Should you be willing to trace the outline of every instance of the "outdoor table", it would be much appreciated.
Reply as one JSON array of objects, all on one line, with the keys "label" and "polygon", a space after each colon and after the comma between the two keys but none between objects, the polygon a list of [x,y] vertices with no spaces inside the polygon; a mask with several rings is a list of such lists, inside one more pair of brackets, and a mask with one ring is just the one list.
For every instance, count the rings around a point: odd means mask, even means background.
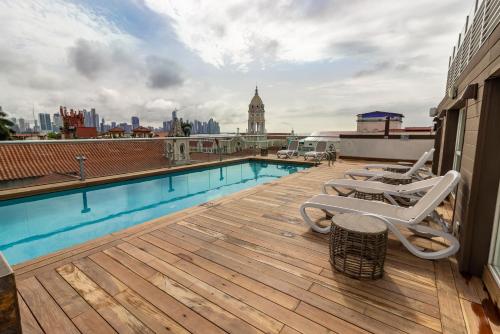
[{"label": "outdoor table", "polygon": [[396,185],[403,184],[408,184],[412,182],[412,178],[409,176],[403,174],[397,173],[384,173],[384,174],[381,180],[383,183]]},{"label": "outdoor table", "polygon": [[379,219],[374,217],[357,214],[346,213],[335,215],[332,219],[330,238],[330,262],[335,269],[350,277],[357,279],[377,279],[383,276],[387,245],[388,233],[386,224]]},{"label": "outdoor table", "polygon": [[379,190],[363,188],[359,187],[360,188],[356,188],[354,194],[354,198],[362,199],[366,200],[381,201],[383,202],[385,199],[384,192]]}]

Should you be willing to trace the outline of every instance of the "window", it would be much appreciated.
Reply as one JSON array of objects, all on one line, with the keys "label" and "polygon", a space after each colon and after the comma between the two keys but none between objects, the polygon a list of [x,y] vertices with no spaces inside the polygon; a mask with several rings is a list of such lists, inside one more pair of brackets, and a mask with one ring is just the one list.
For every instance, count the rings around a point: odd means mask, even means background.
[{"label": "window", "polygon": [[454,153],[453,164],[453,170],[460,171],[461,164],[462,158],[463,143],[465,130],[466,118],[466,108],[462,108],[459,113],[459,117],[458,121],[457,130],[456,140]]},{"label": "window", "polygon": [[499,186],[499,191],[497,197],[497,202],[495,214],[495,218],[493,227],[491,244],[490,249],[490,257],[489,264],[494,277],[498,285],[500,285],[500,234],[499,236],[500,230],[499,226],[500,224],[500,184]]}]

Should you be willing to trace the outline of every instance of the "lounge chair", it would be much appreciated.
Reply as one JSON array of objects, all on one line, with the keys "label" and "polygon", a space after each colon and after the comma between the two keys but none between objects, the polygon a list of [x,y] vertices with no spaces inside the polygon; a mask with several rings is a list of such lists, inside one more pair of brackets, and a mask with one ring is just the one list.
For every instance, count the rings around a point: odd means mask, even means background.
[{"label": "lounge chair", "polygon": [[[421,170],[424,166],[428,159],[433,156],[434,151],[434,147],[430,151],[426,152],[410,167],[408,169],[403,175],[411,176],[417,179],[422,179],[426,178],[431,177],[431,173],[426,172],[427,175],[423,176],[421,174]],[[345,173],[345,177],[349,177],[354,179],[357,177],[362,177],[370,181],[379,179],[383,177],[388,172],[383,170],[355,169],[351,169]],[[380,167],[383,168],[390,168],[391,165],[383,165],[387,167]],[[381,164],[377,166],[382,166]]]},{"label": "lounge chair", "polygon": [[[418,181],[408,184],[397,185],[387,184],[381,182],[349,179],[334,179],[324,183],[322,190],[324,194],[328,194],[328,189],[331,188],[337,192],[340,196],[348,196],[355,192],[355,188],[361,188],[383,192],[385,197],[391,204],[399,206],[402,203],[397,201],[404,201],[404,204],[409,205],[415,204],[425,193],[439,182],[442,177],[435,177],[424,180]],[[340,189],[349,189],[348,193]]]},{"label": "lounge chair", "polygon": [[298,157],[298,148],[299,142],[297,141],[291,141],[288,146],[288,149],[284,150],[279,150],[277,153],[277,157],[279,158],[283,157],[284,158],[290,158],[297,154]]},{"label": "lounge chair", "polygon": [[[460,179],[460,174],[452,170],[442,177],[437,184],[433,187],[412,207],[406,208],[375,201],[371,201],[347,197],[327,195],[325,194],[316,195],[301,205],[300,212],[305,222],[311,226],[313,230],[322,233],[328,233],[330,230],[330,226],[322,227],[317,225],[308,215],[306,211],[307,208],[316,208],[327,212],[330,214],[334,212],[341,213],[356,213],[375,217],[386,223],[388,229],[398,237],[403,244],[412,254],[425,259],[438,259],[447,257],[456,253],[459,248],[459,241],[445,229],[439,230],[428,226],[420,225],[445,199],[457,185]],[[441,237],[449,243],[449,246],[442,250],[430,252],[425,252],[420,249],[409,242],[399,230],[396,225],[405,227],[420,235],[426,235],[432,237]]]},{"label": "lounge chair", "polygon": [[[363,166],[363,168],[368,169],[391,169],[403,171],[408,170],[414,165],[414,163],[404,162],[398,162],[395,164],[368,164]],[[434,151],[434,147],[430,151],[426,151],[420,156],[423,157],[426,155],[432,155]]]},{"label": "lounge chair", "polygon": [[304,160],[307,160],[308,158],[312,158],[317,161],[321,161],[326,155],[327,143],[328,142],[322,141],[317,142],[317,143],[314,151],[306,152],[304,155]]}]

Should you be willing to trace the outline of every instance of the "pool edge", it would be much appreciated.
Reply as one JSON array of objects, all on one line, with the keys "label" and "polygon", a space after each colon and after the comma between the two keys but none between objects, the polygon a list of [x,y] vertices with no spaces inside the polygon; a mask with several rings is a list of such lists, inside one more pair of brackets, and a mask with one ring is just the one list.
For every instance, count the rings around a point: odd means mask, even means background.
[{"label": "pool edge", "polygon": [[20,198],[43,194],[75,189],[124,181],[152,176],[164,175],[179,172],[208,167],[214,167],[234,163],[239,163],[249,161],[261,161],[276,162],[300,165],[315,166],[315,162],[305,161],[287,160],[274,158],[253,156],[255,157],[242,157],[229,159],[221,161],[217,161],[207,162],[150,170],[93,178],[82,181],[79,180],[48,184],[12,189],[0,190],[0,201]]}]

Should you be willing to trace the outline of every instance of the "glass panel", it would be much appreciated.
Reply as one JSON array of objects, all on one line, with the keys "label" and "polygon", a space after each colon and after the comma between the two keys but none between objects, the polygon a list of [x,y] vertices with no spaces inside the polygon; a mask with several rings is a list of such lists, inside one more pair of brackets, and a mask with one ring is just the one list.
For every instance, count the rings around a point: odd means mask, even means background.
[{"label": "glass panel", "polygon": [[500,184],[499,186],[499,192],[497,196],[497,201],[495,217],[495,222],[492,235],[492,242],[490,258],[490,264],[493,270],[496,275],[497,283],[500,283],[497,278],[500,277],[500,227],[499,229],[500,221]]},{"label": "glass panel", "polygon": [[464,108],[460,110],[460,111],[457,129],[456,143],[455,147],[455,151],[453,165],[453,169],[457,171],[461,170],[460,169],[462,157],[462,153],[464,136],[466,119],[466,109]]}]

